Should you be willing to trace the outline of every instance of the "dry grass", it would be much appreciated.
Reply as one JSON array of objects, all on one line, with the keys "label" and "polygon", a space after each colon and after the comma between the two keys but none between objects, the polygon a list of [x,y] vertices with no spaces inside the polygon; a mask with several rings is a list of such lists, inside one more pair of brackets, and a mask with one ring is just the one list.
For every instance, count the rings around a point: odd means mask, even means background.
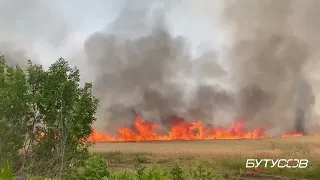
[{"label": "dry grass", "polygon": [[266,156],[271,157],[277,157],[294,153],[300,156],[317,156],[320,158],[320,136],[306,136],[304,137],[294,137],[270,139],[252,140],[218,140],[196,141],[168,141],[146,142],[140,142],[136,143],[132,142],[128,143],[99,143],[90,151],[97,153],[102,153],[118,151],[125,153],[146,153],[158,156],[178,157],[188,155],[200,157],[212,157],[212,158],[224,156],[233,156],[254,157],[258,156],[262,158]]},{"label": "dry grass", "polygon": [[[303,137],[295,137],[279,138],[255,140],[218,140],[196,141],[164,141],[150,142],[128,143],[97,143],[91,152],[103,155],[109,161],[110,167],[116,170],[121,170],[125,169],[129,170],[134,168],[136,155],[142,157],[148,166],[169,167],[178,164],[185,169],[193,168],[200,163],[205,164],[217,173],[222,174],[226,179],[235,177],[239,174],[239,170],[243,170],[245,165],[245,159],[252,157],[253,158],[305,158],[309,159],[310,164],[320,164],[320,136],[305,136]],[[284,170],[284,172],[275,170],[274,174],[285,176],[296,176],[300,179],[307,177],[306,173],[300,171],[298,175],[289,171]],[[320,173],[312,172],[307,173],[314,173],[311,179],[318,176],[320,180]]]}]

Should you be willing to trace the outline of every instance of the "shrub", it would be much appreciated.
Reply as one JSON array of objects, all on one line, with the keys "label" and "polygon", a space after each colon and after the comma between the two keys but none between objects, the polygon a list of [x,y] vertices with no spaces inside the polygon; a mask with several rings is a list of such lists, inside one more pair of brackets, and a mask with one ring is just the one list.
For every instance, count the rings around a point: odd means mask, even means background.
[{"label": "shrub", "polygon": [[84,162],[84,171],[80,178],[83,180],[94,180],[109,179],[110,177],[110,173],[108,169],[108,165],[106,161],[101,157],[98,155],[94,155]]},{"label": "shrub", "polygon": [[170,173],[172,180],[185,180],[185,178],[183,176],[183,172],[181,168],[182,167],[180,167],[177,165],[175,165],[170,171]]}]

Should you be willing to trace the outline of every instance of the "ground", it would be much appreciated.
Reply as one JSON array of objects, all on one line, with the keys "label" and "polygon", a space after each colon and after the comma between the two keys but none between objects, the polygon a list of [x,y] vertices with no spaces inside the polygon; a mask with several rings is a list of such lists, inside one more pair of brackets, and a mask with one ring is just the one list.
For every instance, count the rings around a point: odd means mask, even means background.
[{"label": "ground", "polygon": [[[114,171],[133,170],[136,163],[136,155],[142,158],[144,164],[149,167],[169,168],[177,164],[185,170],[196,168],[198,164],[202,164],[208,169],[216,174],[216,176],[222,179],[313,179],[320,179],[320,136],[305,136],[301,137],[293,137],[255,140],[217,140],[195,141],[170,141],[118,143],[97,143],[91,152],[100,154],[105,157],[109,164],[110,168]],[[246,158],[260,158],[258,159],[267,158],[273,159],[284,158],[305,158],[309,160],[309,165],[307,169],[277,169],[279,168],[268,169],[263,173],[252,173],[246,172],[245,166]]]}]

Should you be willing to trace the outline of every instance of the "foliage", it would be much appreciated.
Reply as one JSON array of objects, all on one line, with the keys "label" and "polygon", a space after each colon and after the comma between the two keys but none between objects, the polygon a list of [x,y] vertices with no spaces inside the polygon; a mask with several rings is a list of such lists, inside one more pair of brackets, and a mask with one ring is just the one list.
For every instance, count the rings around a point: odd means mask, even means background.
[{"label": "foliage", "polygon": [[137,165],[136,163],[135,167],[137,174],[139,180],[142,180],[144,175],[144,172],[146,168],[142,163],[146,161],[145,160],[144,158],[140,156],[136,156]]},{"label": "foliage", "polygon": [[81,175],[79,179],[86,180],[100,180],[104,178],[107,179],[110,177],[110,173],[108,169],[108,165],[106,161],[101,157],[97,155],[94,155],[87,160],[84,165],[84,171],[82,175]]},{"label": "foliage", "polygon": [[184,180],[183,173],[182,169],[177,165],[174,166],[176,167],[173,167],[170,171],[170,173],[172,180]]},{"label": "foliage", "polygon": [[9,67],[7,66],[3,56],[0,56],[0,156],[2,157],[0,160],[0,166],[4,166],[7,161],[14,161],[18,159],[19,155],[19,151],[23,146],[25,137],[24,135],[27,131],[27,125],[28,121],[27,117],[29,112],[28,109],[28,100],[30,97],[27,90],[27,79],[25,74],[21,68],[17,67]]},{"label": "foliage", "polygon": [[[184,180],[217,180],[217,177],[211,176],[197,176],[199,175],[194,176],[193,174],[200,174],[199,169],[197,169],[189,173],[183,172],[181,168],[177,165],[168,170],[156,168],[153,168],[149,170],[145,170],[141,175],[137,170],[133,172],[129,171],[113,172],[114,173],[109,172],[108,168],[103,169],[106,167],[106,162],[102,163],[104,160],[96,156],[92,158],[85,163],[88,163],[84,171],[81,175],[77,177],[77,180],[134,180],[175,180],[179,179]],[[32,178],[28,180],[39,180],[42,178]],[[102,165],[100,167],[94,164],[95,162]]]},{"label": "foliage", "polygon": [[146,168],[137,158],[137,164],[135,170],[135,172],[123,171],[119,173],[113,173],[109,176],[108,180],[215,180],[218,178],[214,176],[213,177],[213,173],[204,169],[202,165],[199,165],[197,169],[194,170],[189,173],[184,172],[180,166],[178,165],[166,170],[166,169],[153,168],[149,170],[146,170]]},{"label": "foliage", "polygon": [[93,155],[88,159],[87,159],[82,170],[75,179],[80,180],[216,180],[218,177],[213,176],[212,172],[205,169],[201,164],[194,170],[188,173],[183,171],[182,168],[177,165],[168,169],[158,168],[147,169],[145,165],[141,162],[146,162],[139,156],[137,156],[136,159],[135,171],[130,171],[110,172],[107,162],[101,156],[97,155]]},{"label": "foliage", "polygon": [[202,165],[201,163],[197,168],[196,171],[190,172],[191,176],[195,179],[201,180],[205,180],[214,179],[214,176],[212,172],[210,171],[206,171],[206,170]]},{"label": "foliage", "polygon": [[0,156],[5,158],[0,158],[0,165],[3,165],[7,161],[13,162],[15,171],[18,175],[27,173],[36,176],[43,176],[65,178],[74,171],[78,169],[89,156],[88,149],[90,145],[84,141],[92,132],[91,125],[95,120],[94,115],[98,105],[98,101],[92,94],[92,84],[86,83],[83,88],[80,85],[80,76],[78,68],[70,68],[68,62],[61,58],[51,65],[48,70],[44,70],[41,65],[34,65],[29,60],[29,66],[25,71],[19,67],[9,67],[6,62],[3,56],[0,56]]},{"label": "foliage", "polygon": [[0,180],[14,180],[14,174],[13,174],[11,165],[8,163],[7,166],[0,168]]}]

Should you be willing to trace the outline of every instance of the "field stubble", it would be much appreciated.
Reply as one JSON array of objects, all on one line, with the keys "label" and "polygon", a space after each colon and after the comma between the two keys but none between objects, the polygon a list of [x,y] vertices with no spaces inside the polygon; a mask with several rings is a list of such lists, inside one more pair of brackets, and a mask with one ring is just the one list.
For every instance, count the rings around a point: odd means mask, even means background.
[{"label": "field stubble", "polygon": [[[134,169],[136,155],[143,159],[143,163],[148,167],[168,168],[177,164],[185,170],[194,169],[198,164],[202,164],[211,169],[215,173],[220,175],[222,179],[256,179],[258,175],[260,179],[320,179],[320,136],[303,136],[301,137],[294,137],[263,139],[241,140],[214,140],[192,141],[165,141],[143,142],[106,143],[97,143],[91,150],[92,153],[97,153],[105,157],[109,164],[110,168],[116,171],[126,170],[130,171]],[[256,158],[260,159],[267,158],[273,159],[284,158],[305,158],[309,160],[310,166],[306,169],[281,169],[273,168],[262,174],[250,173],[245,173],[245,164],[247,158]]]}]

